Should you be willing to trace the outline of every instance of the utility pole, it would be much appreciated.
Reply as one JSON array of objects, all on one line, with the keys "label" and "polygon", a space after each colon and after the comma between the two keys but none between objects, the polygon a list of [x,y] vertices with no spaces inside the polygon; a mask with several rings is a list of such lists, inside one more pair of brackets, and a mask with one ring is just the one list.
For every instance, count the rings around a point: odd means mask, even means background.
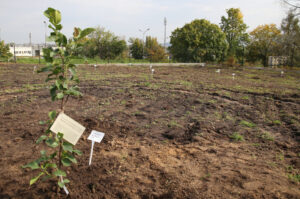
[{"label": "utility pole", "polygon": [[139,28],[140,33],[141,31],[143,35],[143,57],[144,59],[144,54],[145,40],[144,42],[145,33],[151,29],[149,28],[148,28],[144,31],[140,29]]},{"label": "utility pole", "polygon": [[29,34],[29,44],[31,47],[31,31]]},{"label": "utility pole", "polygon": [[46,49],[46,45],[47,33],[47,25],[46,21],[44,21],[45,27],[45,47]]},{"label": "utility pole", "polygon": [[164,47],[166,50],[166,32],[167,20],[165,16],[164,21]]},{"label": "utility pole", "polygon": [[16,56],[15,52],[16,54],[15,49],[15,43],[13,43],[14,47],[13,45],[14,49],[14,61],[16,64]]}]

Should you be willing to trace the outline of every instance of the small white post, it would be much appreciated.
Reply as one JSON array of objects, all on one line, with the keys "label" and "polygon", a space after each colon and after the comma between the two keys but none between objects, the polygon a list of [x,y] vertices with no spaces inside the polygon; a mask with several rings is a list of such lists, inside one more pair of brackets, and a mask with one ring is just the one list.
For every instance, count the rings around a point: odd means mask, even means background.
[{"label": "small white post", "polygon": [[232,73],[232,77],[234,81],[235,79],[235,73]]},{"label": "small white post", "polygon": [[105,134],[104,133],[93,130],[92,131],[90,135],[89,134],[88,140],[91,140],[92,141],[91,148],[90,156],[89,161],[89,166],[90,166],[92,162],[93,150],[95,141],[96,142],[100,143],[102,140]]},{"label": "small white post", "polygon": [[92,141],[91,148],[90,156],[89,161],[89,167],[91,165],[92,161],[93,151],[94,145],[94,141]]},{"label": "small white post", "polygon": [[33,74],[34,74],[36,70],[36,66],[34,66],[33,70]]},{"label": "small white post", "polygon": [[[69,196],[69,192],[65,185],[64,186],[63,188],[67,196],[68,194]],[[64,177],[60,176],[60,179],[63,184],[63,178]]]}]

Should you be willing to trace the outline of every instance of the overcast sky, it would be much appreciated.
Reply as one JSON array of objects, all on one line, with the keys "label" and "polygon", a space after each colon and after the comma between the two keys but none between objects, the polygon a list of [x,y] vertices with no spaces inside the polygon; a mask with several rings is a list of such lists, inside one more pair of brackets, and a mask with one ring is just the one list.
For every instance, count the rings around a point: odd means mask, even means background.
[{"label": "overcast sky", "polygon": [[163,20],[165,16],[167,19],[167,36],[170,36],[172,31],[176,28],[188,23],[197,18],[199,19],[204,18],[216,24],[220,24],[220,17],[226,14],[226,10],[232,7],[236,8],[240,8],[244,16],[244,21],[249,27],[248,31],[252,30],[257,26],[263,24],[275,23],[279,26],[282,19],[285,16],[286,10],[280,0],[0,0],[0,38],[6,42],[29,43],[29,33],[31,32],[33,43],[44,42],[45,28],[43,21],[47,19],[43,16],[43,11],[50,7],[60,10],[62,14],[63,33],[70,37],[74,26],[82,28],[101,26],[115,33],[116,35],[124,37],[128,42],[128,37],[142,37],[142,33],[138,29],[144,30],[150,27],[150,31],[147,34],[158,38],[159,42],[163,42],[164,29]]}]

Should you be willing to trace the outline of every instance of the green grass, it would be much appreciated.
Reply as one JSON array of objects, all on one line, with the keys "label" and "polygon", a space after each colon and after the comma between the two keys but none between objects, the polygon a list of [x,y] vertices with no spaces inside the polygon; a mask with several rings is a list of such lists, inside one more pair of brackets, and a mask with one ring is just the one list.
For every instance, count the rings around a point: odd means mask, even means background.
[{"label": "green grass", "polygon": [[249,97],[247,96],[243,96],[242,99],[245,100],[249,100]]},{"label": "green grass", "polygon": [[300,181],[300,174],[288,174],[288,178],[292,181],[299,183]]},{"label": "green grass", "polygon": [[281,121],[280,120],[276,120],[272,122],[274,123],[273,124],[277,125],[281,125]]},{"label": "green grass", "polygon": [[232,140],[237,141],[244,141],[244,137],[238,133],[233,133],[230,137]]},{"label": "green grass", "polygon": [[260,137],[265,140],[272,141],[274,141],[274,138],[271,134],[267,132],[263,132]]},{"label": "green grass", "polygon": [[243,120],[240,122],[240,125],[245,126],[251,128],[255,127],[256,125],[254,123]]}]

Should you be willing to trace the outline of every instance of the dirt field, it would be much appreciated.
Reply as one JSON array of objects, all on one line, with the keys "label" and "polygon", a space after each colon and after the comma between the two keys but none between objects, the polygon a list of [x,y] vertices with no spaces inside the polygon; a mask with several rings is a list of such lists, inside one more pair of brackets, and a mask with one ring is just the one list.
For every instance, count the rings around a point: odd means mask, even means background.
[{"label": "dirt field", "polygon": [[[196,198],[290,198],[300,198],[300,75],[293,71],[286,72],[282,78],[279,71],[246,69],[222,69],[220,74],[216,73],[216,67],[156,67],[152,78],[148,67],[126,66],[122,67],[112,66],[102,66],[95,69],[89,66],[79,66],[80,87],[85,97],[69,100],[65,113],[85,126],[87,129],[75,147],[83,151],[83,155],[78,158],[78,164],[68,168],[68,179],[72,180],[67,186],[70,192],[70,198]],[[29,180],[38,173],[20,167],[38,157],[43,145],[36,145],[35,141],[42,134],[45,127],[38,124],[39,120],[46,120],[48,111],[59,108],[58,103],[52,103],[44,75],[33,74],[33,65],[9,65],[1,64],[0,69],[0,189],[0,198],[66,198],[64,192],[56,193],[56,181],[48,181],[29,186]],[[103,142],[95,145],[92,167],[88,165],[91,142],[86,139],[93,129],[106,133]],[[234,81],[231,74],[236,73]],[[240,135],[244,140],[238,141]]]}]

